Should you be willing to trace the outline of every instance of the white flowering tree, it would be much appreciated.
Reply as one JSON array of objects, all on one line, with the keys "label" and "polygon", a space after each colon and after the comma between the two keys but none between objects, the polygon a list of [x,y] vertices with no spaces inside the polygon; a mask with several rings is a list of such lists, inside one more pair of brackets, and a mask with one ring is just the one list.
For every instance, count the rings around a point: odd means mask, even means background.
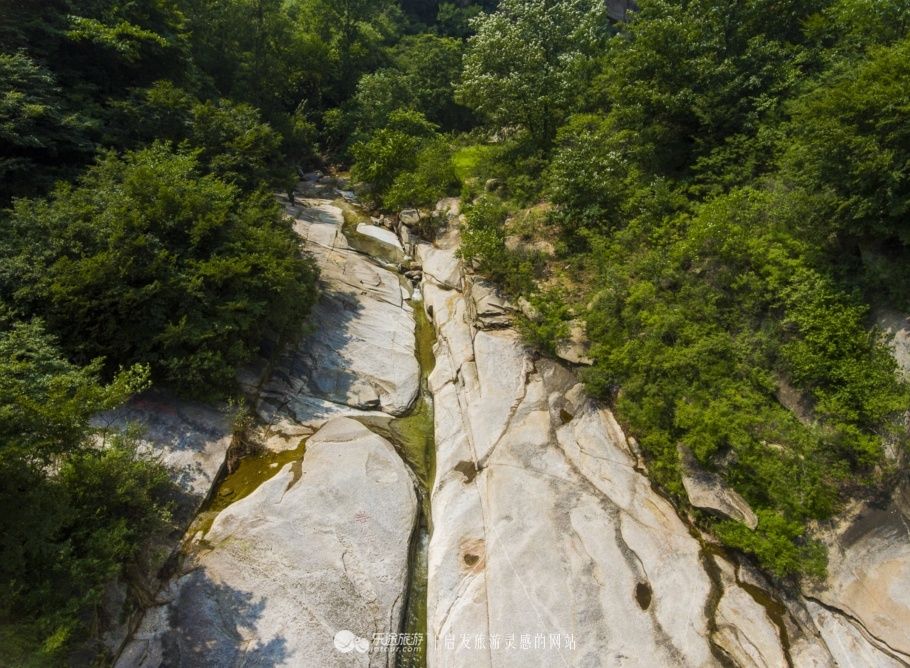
[{"label": "white flowering tree", "polygon": [[493,123],[502,126],[523,125],[538,143],[548,146],[576,95],[584,86],[588,67],[607,33],[609,26],[604,0],[503,0],[495,13],[481,15],[472,21],[476,33],[468,42],[462,81],[458,89],[459,100],[484,115]]}]

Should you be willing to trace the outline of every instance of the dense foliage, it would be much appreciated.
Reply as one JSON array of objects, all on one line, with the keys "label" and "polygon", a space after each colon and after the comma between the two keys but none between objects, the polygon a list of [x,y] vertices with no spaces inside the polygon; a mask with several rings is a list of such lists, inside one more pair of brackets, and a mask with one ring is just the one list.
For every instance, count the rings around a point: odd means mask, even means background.
[{"label": "dense foliage", "polygon": [[365,197],[386,208],[425,207],[460,191],[466,203],[462,255],[527,305],[523,332],[549,354],[580,321],[592,340],[588,387],[614,406],[628,433],[639,441],[655,480],[683,505],[681,448],[743,495],[760,517],[757,530],[707,514],[697,515],[703,526],[780,577],[822,574],[826,557],[808,527],[837,513],[848,498],[886,492],[905,461],[908,390],[873,324],[877,308],[909,308],[910,10],[903,0],[642,0],[624,23],[610,23],[603,2],[535,0],[420,2],[416,0],[0,0],[0,458],[4,504],[22,511],[3,520],[0,653],[17,663],[56,662],[89,632],[104,583],[135,561],[143,538],[167,525],[166,474],[127,438],[97,448],[87,420],[152,382],[186,394],[230,394],[236,370],[266,340],[297,331],[314,298],[315,274],[270,193],[292,187],[297,171],[327,163],[350,168]]},{"label": "dense foliage", "polygon": [[195,155],[175,153],[165,145],[160,144],[119,157],[108,153],[73,185],[62,182],[46,200],[18,200],[9,219],[7,235],[0,245],[0,252],[6,259],[0,274],[0,296],[20,314],[45,317],[48,328],[58,335],[73,358],[82,363],[104,357],[109,369],[140,363],[149,363],[154,380],[200,394],[221,394],[231,388],[236,367],[253,356],[264,334],[279,336],[299,327],[313,300],[313,269],[301,256],[297,240],[270,195],[256,192],[249,195],[210,174],[201,176]]},{"label": "dense foliage", "polygon": [[83,640],[101,604],[105,585],[140,557],[141,545],[168,526],[171,485],[167,471],[149,456],[137,454],[135,442],[127,435],[101,449],[94,443],[89,421],[96,412],[114,407],[147,385],[148,371],[140,365],[118,373],[107,386],[98,381],[99,361],[80,368],[67,361],[38,321],[15,324],[0,334],[0,502],[5,510],[0,519],[0,593],[0,655],[8,665],[60,665],[60,653],[74,641]]},{"label": "dense foliage", "polygon": [[[908,389],[871,318],[874,308],[908,308],[907,199],[910,110],[910,15],[904,3],[839,0],[728,3],[717,0],[643,0],[626,24],[614,25],[603,50],[581,49],[558,73],[571,79],[552,147],[541,141],[538,124],[516,112],[490,113],[509,100],[492,83],[524,81],[525,61],[511,62],[502,50],[487,53],[482,29],[469,43],[462,77],[479,81],[466,101],[489,119],[499,143],[461,147],[454,158],[467,196],[475,197],[493,176],[503,187],[483,194],[469,213],[462,252],[477,267],[535,306],[537,313],[525,327],[533,342],[552,351],[573,319],[586,322],[594,365],[584,373],[590,389],[614,404],[628,432],[640,442],[656,482],[684,503],[680,447],[690,449],[700,465],[717,472],[749,501],[759,516],[758,529],[704,514],[700,519],[728,545],[751,554],[774,575],[822,574],[826,554],[807,531],[811,522],[831,518],[848,498],[887,492],[906,457]],[[499,12],[478,25],[499,25],[495,39],[502,39],[525,12],[545,22],[549,3],[501,3]],[[526,206],[544,198],[555,205],[547,219],[528,228]],[[526,93],[545,106],[561,87]],[[544,263],[531,252],[543,242],[549,247]],[[508,165],[503,156],[527,156]]]}]

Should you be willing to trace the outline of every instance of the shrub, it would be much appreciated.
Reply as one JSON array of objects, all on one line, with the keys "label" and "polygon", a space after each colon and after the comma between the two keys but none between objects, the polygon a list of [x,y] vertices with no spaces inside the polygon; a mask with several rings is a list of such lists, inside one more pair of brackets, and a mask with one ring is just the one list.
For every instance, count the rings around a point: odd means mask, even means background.
[{"label": "shrub", "polygon": [[87,640],[105,585],[136,562],[146,541],[169,528],[169,505],[174,493],[167,471],[156,461],[138,453],[135,440],[128,436],[118,437],[102,448],[94,441],[89,419],[98,411],[113,408],[147,384],[148,371],[140,366],[117,374],[108,386],[98,382],[99,362],[80,369],[66,360],[39,322],[17,324],[0,333],[0,474],[5,482],[0,488],[0,502],[11,511],[0,516],[0,653],[8,660],[21,655],[24,665],[61,665],[64,653],[73,643]]},{"label": "shrub", "polygon": [[315,297],[315,269],[301,254],[298,240],[270,195],[261,191],[244,197],[236,187],[210,175],[200,176],[197,157],[159,145],[120,157],[106,154],[73,186],[61,183],[47,200],[18,200],[11,215],[9,233],[0,246],[0,294],[23,314],[42,316],[68,352],[83,363],[105,356],[109,373],[122,365],[149,363],[154,379],[195,394],[226,394],[233,385],[236,368],[255,353],[264,335],[278,337],[299,327]]},{"label": "shrub", "polygon": [[457,191],[458,183],[452,161],[452,152],[447,140],[439,138],[428,142],[419,152],[413,170],[399,174],[383,198],[384,205],[393,209],[398,209],[431,205],[443,197]]},{"label": "shrub", "polygon": [[417,166],[417,154],[424,143],[435,138],[436,126],[429,122],[417,111],[397,110],[391,114],[387,125],[371,134],[368,139],[355,143],[351,150],[354,160],[352,172],[357,180],[368,183],[381,200],[391,187],[399,174],[413,170]]}]

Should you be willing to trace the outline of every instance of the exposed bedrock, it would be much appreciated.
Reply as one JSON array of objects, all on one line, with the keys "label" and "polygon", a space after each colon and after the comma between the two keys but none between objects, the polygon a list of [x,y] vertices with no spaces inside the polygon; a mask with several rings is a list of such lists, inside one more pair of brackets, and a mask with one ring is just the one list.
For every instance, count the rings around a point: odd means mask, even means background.
[{"label": "exposed bedrock", "polygon": [[[437,464],[432,494],[433,530],[429,548],[428,623],[430,667],[537,666],[906,666],[902,646],[908,640],[908,534],[899,535],[895,520],[885,535],[877,529],[862,539],[870,543],[865,552],[843,548],[847,566],[834,557],[829,581],[810,597],[792,596],[779,591],[749,567],[709,545],[652,486],[611,412],[589,400],[571,368],[528,352],[507,320],[511,306],[486,284],[467,275],[455,253],[452,233],[436,248],[421,243],[416,250],[424,265],[423,301],[437,329],[436,366],[429,383],[434,396]],[[755,518],[746,505],[727,503],[720,509],[751,525]]]},{"label": "exposed bedrock", "polygon": [[[372,642],[375,635],[397,630],[401,622],[407,578],[409,544],[417,515],[417,500],[411,475],[390,443],[351,418],[330,419],[308,442],[303,462],[288,464],[251,494],[222,511],[183,565],[182,571],[161,594],[162,604],[150,610],[117,665],[121,666],[394,666],[391,648]],[[335,643],[336,635],[348,631],[341,640],[370,643],[366,651],[340,652]]]}]

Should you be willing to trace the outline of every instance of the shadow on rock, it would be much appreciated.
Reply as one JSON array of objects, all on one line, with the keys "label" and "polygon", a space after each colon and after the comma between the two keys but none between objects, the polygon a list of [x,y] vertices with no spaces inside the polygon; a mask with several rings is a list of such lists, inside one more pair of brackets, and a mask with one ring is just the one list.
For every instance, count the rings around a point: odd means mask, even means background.
[{"label": "shadow on rock", "polygon": [[213,581],[206,574],[202,568],[188,574],[182,578],[179,595],[169,608],[169,628],[162,638],[162,665],[198,668],[238,665],[251,666],[272,666],[282,664],[287,658],[287,640],[278,634],[270,638],[258,625],[266,604],[266,599],[250,592],[243,592]]}]

